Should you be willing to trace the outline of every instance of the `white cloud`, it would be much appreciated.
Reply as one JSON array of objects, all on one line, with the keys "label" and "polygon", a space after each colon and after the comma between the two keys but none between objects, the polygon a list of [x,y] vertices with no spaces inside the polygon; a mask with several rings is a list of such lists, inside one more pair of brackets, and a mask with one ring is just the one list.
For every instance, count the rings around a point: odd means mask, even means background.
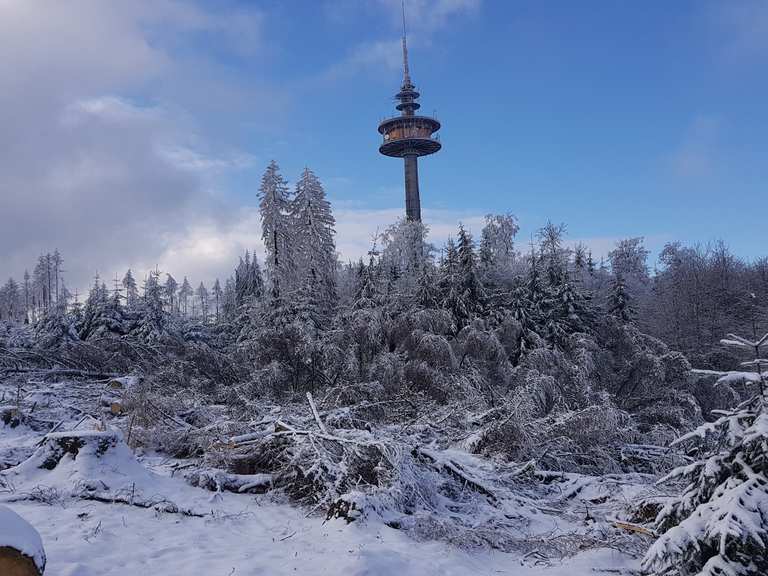
[{"label": "white cloud", "polygon": [[697,116],[691,123],[677,148],[670,153],[669,160],[673,173],[677,176],[684,179],[708,179],[717,173],[721,160],[721,155],[719,149],[718,139],[721,129],[721,121],[717,118],[709,116]]},{"label": "white cloud", "polygon": [[[95,271],[154,263],[173,249],[173,243],[208,225],[220,229],[231,218],[215,187],[218,175],[249,166],[254,158],[241,152],[212,146],[194,119],[196,106],[216,100],[235,115],[239,100],[259,101],[253,86],[216,74],[215,90],[208,90],[215,64],[205,57],[200,65],[189,45],[201,33],[223,49],[248,55],[261,46],[262,14],[253,10],[209,13],[193,3],[168,0],[68,0],[0,0],[0,138],[0,276],[18,276],[33,266],[39,254],[58,248],[65,257],[66,281],[74,287],[85,287]],[[192,245],[209,261],[213,258],[207,244]],[[146,101],[138,95],[154,93],[159,100]],[[173,56],[180,46],[185,47],[182,61]],[[206,74],[190,74],[191,68],[204,69]],[[226,122],[226,113],[216,119]]]},{"label": "white cloud", "polygon": [[[399,68],[402,62],[401,39],[401,0],[378,0],[378,3],[385,14],[389,16],[397,33],[396,37],[370,42],[361,43],[354,47],[342,61],[331,67],[328,75],[332,77],[347,74],[353,74],[362,69],[383,66],[390,70]],[[475,13],[481,5],[481,0],[410,0],[407,4],[407,25],[409,46],[429,43],[433,35],[448,24],[451,19],[463,17]],[[342,11],[342,6],[336,3],[334,11],[335,18],[339,18],[338,14]]]},{"label": "white cloud", "polygon": [[163,157],[172,165],[180,169],[206,173],[245,169],[251,167],[255,164],[255,158],[251,155],[244,153],[236,153],[227,157],[216,157],[204,155],[199,151],[183,146],[174,144],[166,146],[160,146],[157,151],[159,155]]},{"label": "white cloud", "polygon": [[[430,33],[446,25],[451,18],[471,14],[477,11],[481,5],[481,0],[407,0],[406,5],[406,17],[408,30],[418,33]],[[390,16],[395,24],[399,27],[401,23],[401,0],[378,0]]]},{"label": "white cloud", "polygon": [[355,73],[356,71],[370,67],[383,66],[391,70],[399,69],[402,62],[401,39],[384,40],[360,44],[354,47],[351,53],[344,60],[333,67],[328,74],[332,76]]},{"label": "white cloud", "polygon": [[763,0],[743,0],[739,2],[714,3],[709,10],[710,23],[714,34],[714,39],[719,51],[718,55],[728,65],[751,65],[755,60],[768,61],[768,3]]}]

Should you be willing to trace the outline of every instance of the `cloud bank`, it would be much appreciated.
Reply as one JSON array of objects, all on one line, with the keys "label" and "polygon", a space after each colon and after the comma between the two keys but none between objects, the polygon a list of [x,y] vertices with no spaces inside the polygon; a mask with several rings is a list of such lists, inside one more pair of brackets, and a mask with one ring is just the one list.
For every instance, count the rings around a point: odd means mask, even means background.
[{"label": "cloud bank", "polygon": [[[250,53],[257,50],[262,16],[258,12],[209,14],[192,4],[161,0],[121,2],[94,0],[41,0],[0,2],[0,126],[4,127],[0,145],[0,275],[18,277],[43,253],[58,248],[64,256],[69,284],[82,287],[99,268],[126,266],[153,260],[172,249],[173,243],[205,223],[224,227],[231,216],[215,186],[215,174],[249,167],[253,159],[243,152],[214,153],[205,146],[192,117],[194,113],[162,99],[171,89],[204,90],[203,79],[192,85],[186,70],[191,58],[179,63],[173,51],[196,34],[207,34],[232,51]],[[159,94],[157,100],[147,101],[143,94]]]}]

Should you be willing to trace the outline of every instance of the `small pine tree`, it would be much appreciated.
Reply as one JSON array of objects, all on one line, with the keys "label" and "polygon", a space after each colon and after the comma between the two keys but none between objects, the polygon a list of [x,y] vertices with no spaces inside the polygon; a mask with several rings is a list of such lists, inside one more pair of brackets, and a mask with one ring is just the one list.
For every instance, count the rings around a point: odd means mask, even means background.
[{"label": "small pine tree", "polygon": [[[722,343],[754,353],[755,358],[743,364],[757,371],[746,378],[759,384],[760,392],[734,409],[715,412],[720,417],[714,422],[705,424],[675,441],[676,445],[697,441],[703,444],[707,457],[693,463],[676,469],[660,481],[684,480],[687,484],[682,494],[669,502],[661,511],[656,520],[658,530],[663,533],[648,551],[642,562],[643,569],[655,575],[668,576],[681,574],[703,576],[756,576],[768,574],[768,411],[766,401],[766,373],[761,370],[768,362],[760,357],[761,349],[768,347],[768,333],[759,340],[751,341],[732,334]],[[730,374],[720,379],[744,378],[743,374]]]}]

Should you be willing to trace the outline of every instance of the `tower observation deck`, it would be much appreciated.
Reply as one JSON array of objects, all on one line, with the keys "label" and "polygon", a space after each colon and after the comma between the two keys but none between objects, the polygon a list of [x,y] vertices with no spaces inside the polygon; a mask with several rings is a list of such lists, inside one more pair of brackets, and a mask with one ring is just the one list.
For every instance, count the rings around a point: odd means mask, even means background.
[{"label": "tower observation deck", "polygon": [[402,114],[382,121],[378,127],[378,132],[383,136],[383,141],[379,148],[379,152],[384,155],[404,159],[406,208],[406,216],[408,221],[421,221],[421,211],[418,175],[418,157],[433,154],[442,148],[437,132],[442,125],[436,118],[415,114],[421,105],[417,102],[420,95],[413,84],[410,77],[405,26],[405,14],[403,9],[403,35],[402,39],[403,61],[403,82],[399,92],[395,96],[398,101],[396,108]]}]

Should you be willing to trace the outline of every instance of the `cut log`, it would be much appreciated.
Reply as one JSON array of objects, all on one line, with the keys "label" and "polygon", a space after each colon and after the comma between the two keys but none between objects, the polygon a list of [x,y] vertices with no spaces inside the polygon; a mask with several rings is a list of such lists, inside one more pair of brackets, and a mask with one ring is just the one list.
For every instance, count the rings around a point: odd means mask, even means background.
[{"label": "cut log", "polygon": [[46,559],[41,538],[37,532],[30,524],[9,508],[0,505],[0,574],[4,576],[41,576],[45,570]]},{"label": "cut log", "polygon": [[41,576],[42,572],[40,572],[32,559],[13,548],[9,547],[0,547],[0,573],[4,576]]},{"label": "cut log", "polygon": [[616,519],[610,518],[605,518],[615,527],[626,531],[638,533],[654,537],[657,537],[657,535],[654,531],[647,528],[643,526],[628,522]]}]

